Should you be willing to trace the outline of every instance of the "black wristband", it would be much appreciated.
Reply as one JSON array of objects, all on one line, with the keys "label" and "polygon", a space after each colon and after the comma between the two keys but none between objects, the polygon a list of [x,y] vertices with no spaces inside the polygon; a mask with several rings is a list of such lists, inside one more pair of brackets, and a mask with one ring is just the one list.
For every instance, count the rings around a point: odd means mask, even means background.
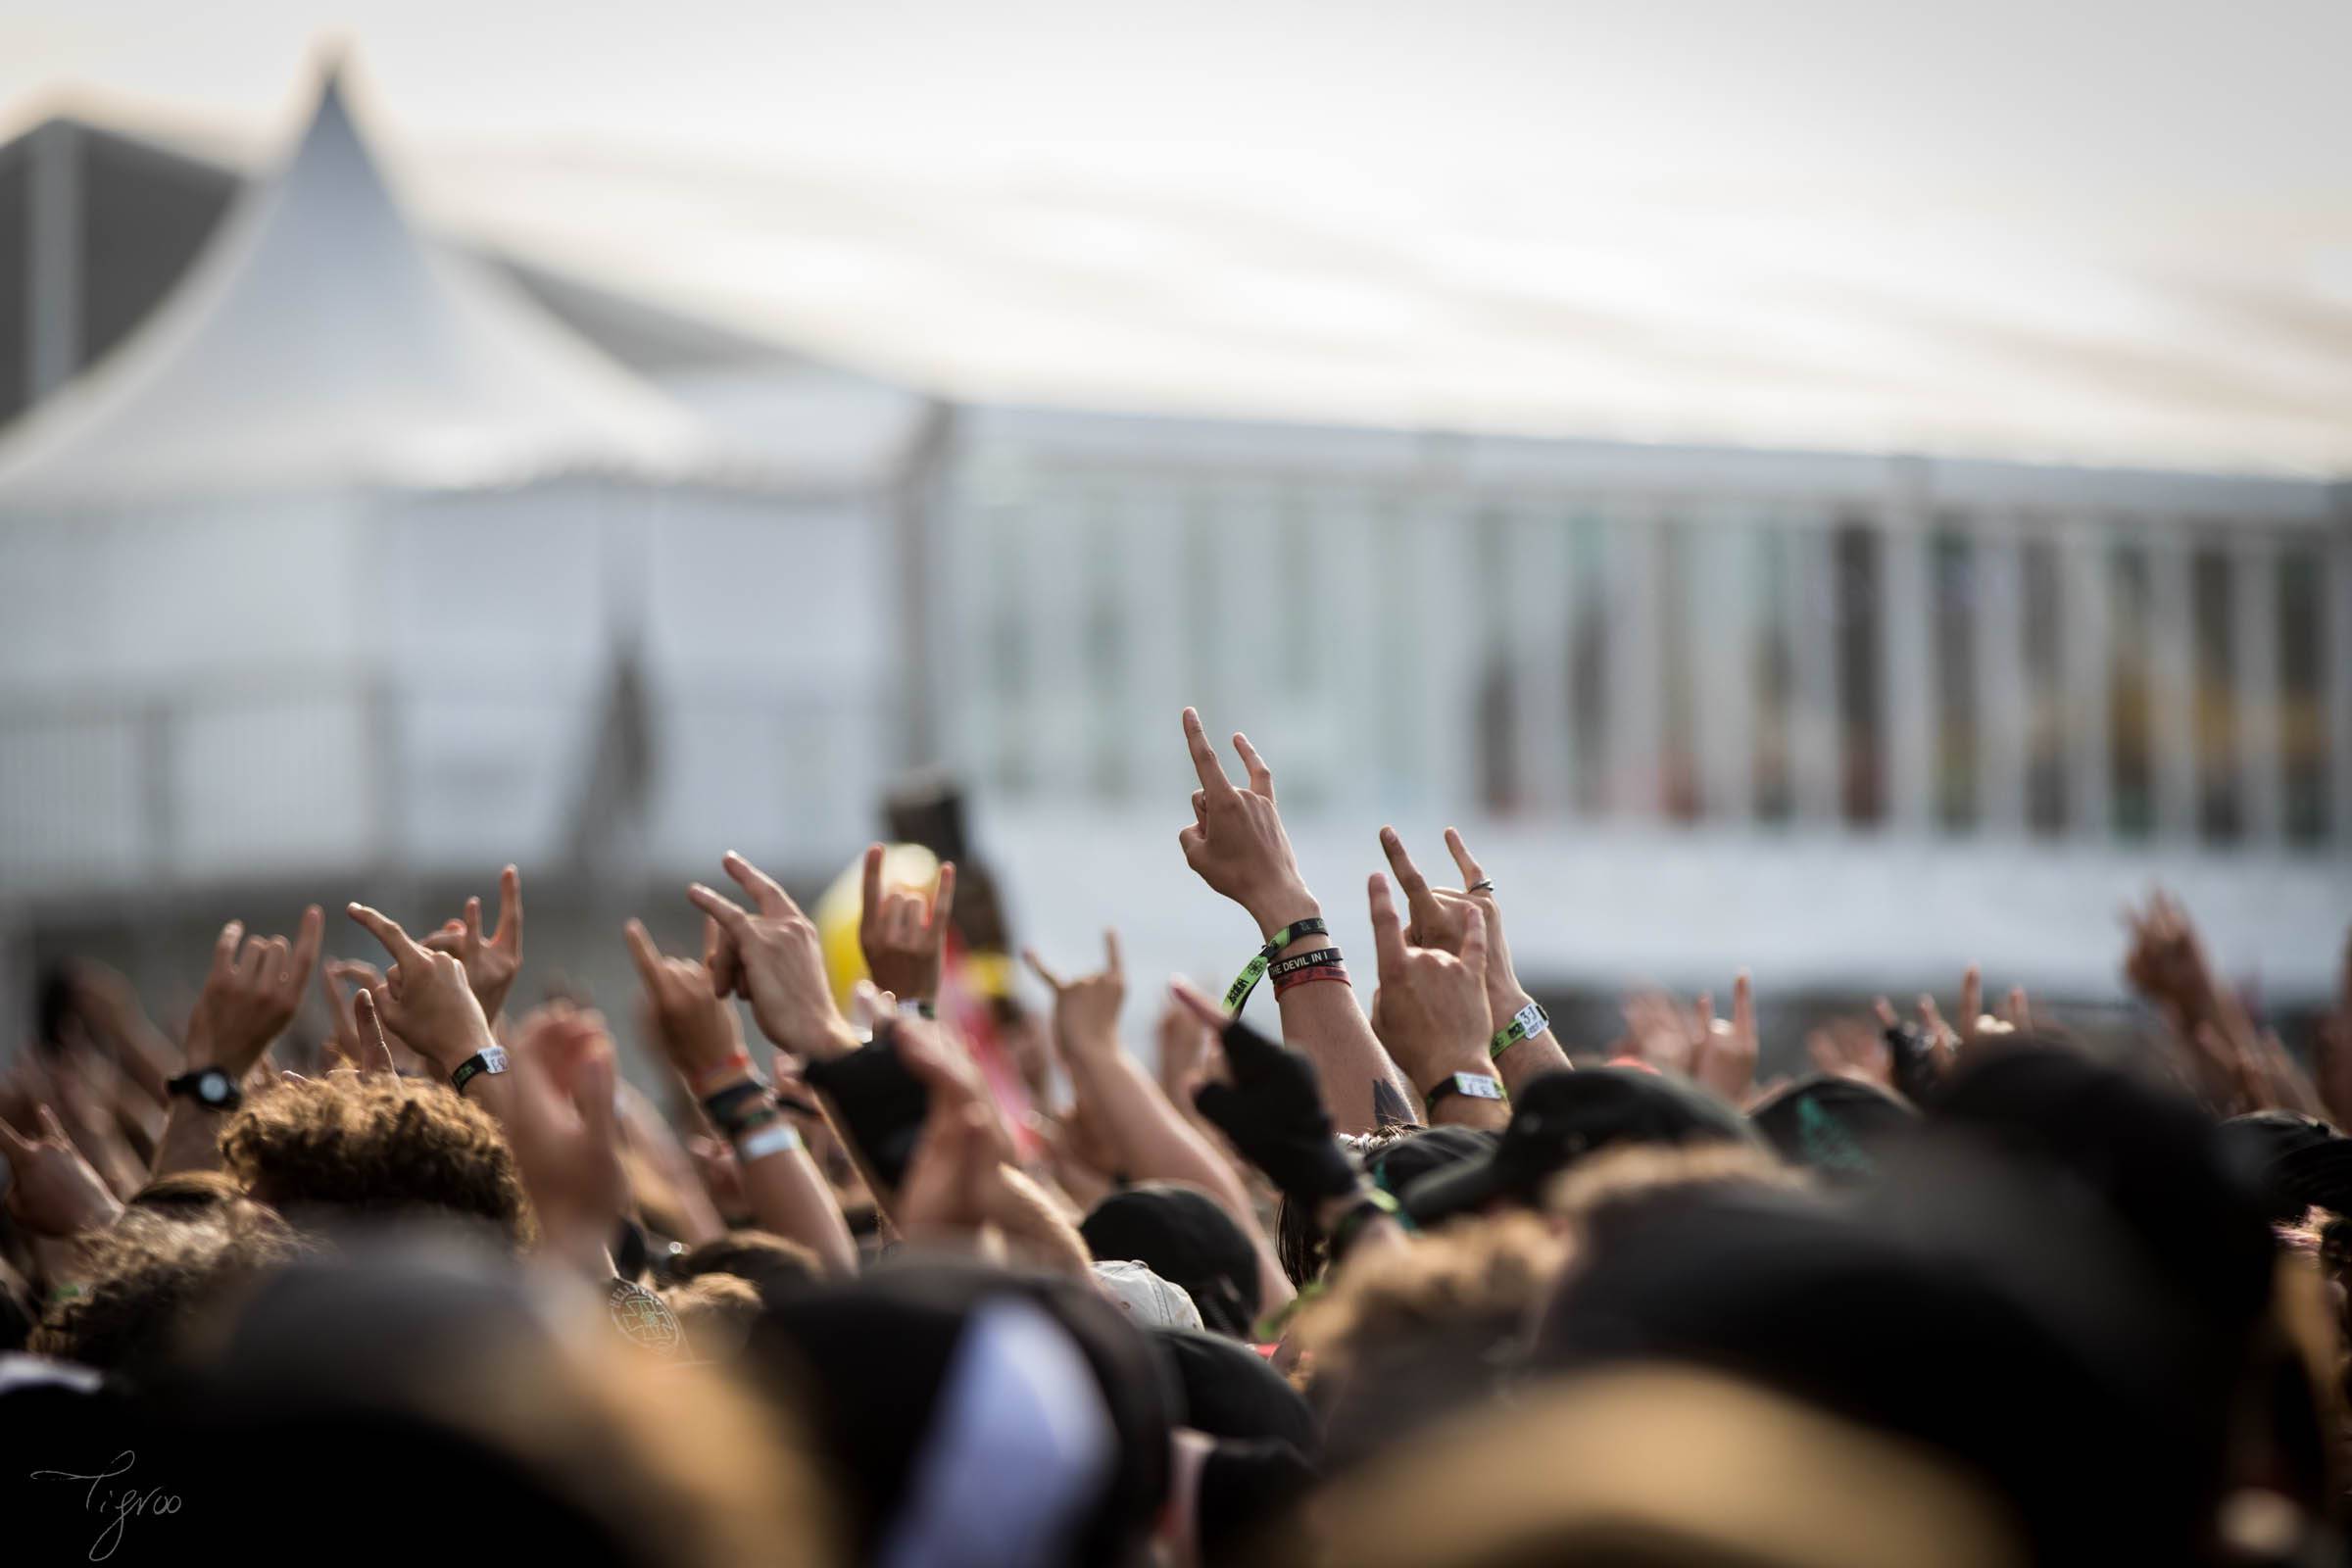
[{"label": "black wristband", "polygon": [[731,1140],[760,1117],[773,1111],[773,1102],[766,1087],[756,1080],[745,1080],[714,1093],[701,1101],[705,1113],[721,1135]]},{"label": "black wristband", "polygon": [[1499,1078],[1465,1072],[1457,1072],[1448,1075],[1430,1087],[1423,1096],[1425,1109],[1432,1113],[1443,1101],[1456,1095],[1507,1104],[1508,1097]]},{"label": "black wristband", "polygon": [[892,1040],[894,1020],[884,1019],[870,1043],[842,1056],[808,1060],[803,1072],[809,1086],[824,1096],[839,1114],[839,1128],[886,1189],[895,1190],[903,1181],[928,1111],[928,1090],[899,1059]]},{"label": "black wristband", "polygon": [[1335,947],[1325,947],[1271,963],[1266,971],[1268,979],[1279,980],[1290,974],[1313,967],[1338,967],[1344,963],[1342,952]]},{"label": "black wristband", "polygon": [[1384,1190],[1372,1187],[1332,1225],[1328,1240],[1329,1258],[1335,1263],[1341,1260],[1368,1226],[1384,1216],[1405,1224],[1401,1206],[1396,1198]]},{"label": "black wristband", "polygon": [[1238,1012],[1281,951],[1293,943],[1308,936],[1326,934],[1329,926],[1321,916],[1313,916],[1295,921],[1277,931],[1243,969],[1225,994],[1224,1004],[1228,1012]]},{"label": "black wristband", "polygon": [[504,1048],[494,1044],[464,1061],[451,1073],[450,1082],[453,1090],[461,1094],[473,1078],[483,1074],[498,1075],[509,1071],[509,1057]]}]

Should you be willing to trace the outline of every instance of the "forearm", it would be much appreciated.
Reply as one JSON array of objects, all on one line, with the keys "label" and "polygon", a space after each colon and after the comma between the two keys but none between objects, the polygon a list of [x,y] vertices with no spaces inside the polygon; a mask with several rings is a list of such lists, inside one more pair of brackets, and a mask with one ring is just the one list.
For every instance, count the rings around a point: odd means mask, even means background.
[{"label": "forearm", "polygon": [[154,1163],[149,1173],[149,1181],[181,1172],[220,1169],[221,1164],[219,1141],[222,1123],[220,1112],[204,1108],[186,1098],[172,1098]]},{"label": "forearm", "polygon": [[987,1204],[989,1220],[999,1228],[1012,1251],[1030,1266],[1091,1280],[1093,1256],[1077,1230],[1059,1214],[1043,1191],[1011,1165],[1001,1165]]},{"label": "forearm", "polygon": [[1109,1052],[1071,1059],[1072,1075],[1080,1094],[1094,1104],[1121,1155],[1124,1168],[1133,1176],[1180,1181],[1203,1191],[1216,1200],[1250,1242],[1259,1261],[1261,1301],[1268,1310],[1280,1306],[1296,1295],[1237,1172],[1200,1128],[1184,1115],[1140,1065],[1114,1046]]},{"label": "forearm", "polygon": [[[1349,985],[1323,981],[1292,986],[1279,1000],[1283,1043],[1306,1055],[1316,1069],[1327,1106],[1338,1132],[1366,1134],[1380,1125],[1383,1099],[1410,1111],[1409,1086],[1378,1041]],[[1277,956],[1288,956],[1327,945],[1328,937],[1316,936],[1293,943]]]},{"label": "forearm", "polygon": [[748,1159],[738,1154],[744,1198],[760,1227],[810,1248],[831,1274],[845,1277],[857,1273],[858,1248],[830,1188],[804,1146],[797,1144],[786,1150]]}]

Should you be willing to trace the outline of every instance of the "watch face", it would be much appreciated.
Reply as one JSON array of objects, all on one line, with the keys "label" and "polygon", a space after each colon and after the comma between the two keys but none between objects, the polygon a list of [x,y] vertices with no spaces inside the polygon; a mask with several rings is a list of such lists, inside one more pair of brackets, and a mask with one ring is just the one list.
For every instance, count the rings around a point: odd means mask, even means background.
[{"label": "watch face", "polygon": [[235,1085],[223,1069],[208,1068],[199,1072],[192,1087],[194,1096],[199,1102],[211,1107],[219,1107],[232,1104],[237,1098]]}]

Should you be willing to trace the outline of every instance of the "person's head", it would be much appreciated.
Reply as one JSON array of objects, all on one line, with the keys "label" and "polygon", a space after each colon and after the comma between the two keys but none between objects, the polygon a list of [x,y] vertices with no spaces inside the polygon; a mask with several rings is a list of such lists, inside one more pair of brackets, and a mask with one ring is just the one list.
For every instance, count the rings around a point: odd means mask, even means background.
[{"label": "person's head", "polygon": [[83,1277],[74,1293],[53,1304],[28,1341],[33,1351],[139,1380],[171,1365],[183,1350],[182,1336],[198,1313],[254,1285],[267,1271],[299,1255],[303,1244],[274,1214],[256,1203],[240,1200],[186,1218],[142,1208],[127,1209],[115,1224],[83,1239]]},{"label": "person's head", "polygon": [[673,1260],[670,1277],[683,1282],[714,1275],[732,1276],[753,1285],[764,1304],[772,1304],[823,1282],[823,1270],[814,1252],[805,1245],[762,1231],[743,1228],[696,1245]]},{"label": "person's head", "polygon": [[1917,1129],[1920,1115],[1908,1102],[1875,1085],[1837,1075],[1813,1075],[1776,1091],[1749,1109],[1748,1118],[1781,1157],[1838,1185],[1856,1185],[1871,1180],[1879,1171],[1883,1147]]},{"label": "person's head", "polygon": [[939,1258],[898,1261],[797,1298],[761,1315],[746,1364],[802,1418],[846,1513],[853,1553],[861,1560],[924,1561],[974,1536],[1027,1541],[1029,1561],[1118,1564],[1137,1560],[1161,1519],[1171,1484],[1171,1438],[1182,1409],[1172,1371],[1129,1318],[1088,1282]]},{"label": "person's head", "polygon": [[1425,1228],[1458,1216],[1504,1206],[1535,1207],[1554,1176],[1603,1150],[1630,1145],[1689,1146],[1706,1144],[1758,1145],[1755,1133],[1734,1109],[1704,1090],[1660,1074],[1633,1068],[1604,1067],[1553,1072],[1536,1078],[1521,1089],[1505,1130],[1492,1152],[1456,1162],[1417,1181],[1399,1195],[1406,1212]]},{"label": "person's head", "polygon": [[466,1222],[510,1247],[518,1247],[533,1234],[528,1205],[514,1159],[495,1119],[443,1085],[392,1077],[337,1073],[326,1078],[286,1083],[252,1101],[233,1116],[220,1139],[224,1167],[249,1193],[305,1227],[419,1219]]},{"label": "person's head", "polygon": [[[1378,1189],[1397,1198],[1424,1176],[1461,1161],[1492,1152],[1497,1136],[1488,1131],[1454,1126],[1425,1127],[1389,1124],[1370,1134],[1343,1136],[1340,1141]],[[1328,1262],[1328,1241],[1311,1206],[1284,1200],[1276,1221],[1277,1255],[1288,1278],[1300,1289],[1320,1278]]]},{"label": "person's head", "polygon": [[192,1218],[233,1203],[247,1195],[236,1179],[220,1170],[200,1169],[172,1173],[153,1179],[127,1200],[128,1206],[153,1210],[179,1218]]},{"label": "person's head", "polygon": [[[436,1232],[355,1238],[346,1248],[277,1270],[211,1331],[212,1351],[184,1377],[157,1389],[155,1446],[139,1443],[138,1474],[187,1496],[174,1548],[258,1562],[317,1551],[318,1541],[358,1540],[370,1559],[481,1554],[494,1540],[527,1541],[534,1555],[583,1568],[706,1568],[835,1561],[831,1501],[800,1460],[789,1421],[707,1368],[650,1354],[617,1332],[604,1301]],[[293,1454],[307,1473],[267,1490],[267,1531],[256,1535],[256,1514],[226,1502],[250,1486],[253,1454]],[[416,1477],[428,1459],[435,1478],[421,1493],[371,1504],[368,1491],[388,1476]]]},{"label": "person's head", "polygon": [[726,1273],[710,1273],[683,1282],[661,1294],[679,1323],[690,1357],[701,1362],[728,1362],[739,1354],[763,1305],[760,1292],[747,1280]]},{"label": "person's head", "polygon": [[1325,1429],[1324,1453],[1337,1469],[1408,1439],[1438,1418],[1494,1395],[1534,1315],[1548,1298],[1569,1254],[1553,1228],[1534,1214],[1515,1212],[1463,1222],[1413,1244],[1352,1260],[1328,1292],[1301,1311],[1293,1332],[1311,1371],[1310,1395]]},{"label": "person's head", "polygon": [[1205,1328],[1237,1338],[1249,1339],[1261,1302],[1256,1250],[1246,1234],[1216,1201],[1195,1188],[1166,1181],[1134,1186],[1106,1197],[1086,1216],[1079,1230],[1093,1256],[1100,1261],[1134,1260],[1180,1287],[1193,1298]]}]

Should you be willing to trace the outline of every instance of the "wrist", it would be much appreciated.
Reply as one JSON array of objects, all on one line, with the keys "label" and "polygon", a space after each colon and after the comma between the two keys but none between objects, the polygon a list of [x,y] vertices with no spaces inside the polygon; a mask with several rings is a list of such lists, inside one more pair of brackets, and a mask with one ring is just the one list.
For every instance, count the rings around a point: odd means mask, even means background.
[{"label": "wrist", "polygon": [[836,1014],[824,1027],[799,1043],[777,1040],[776,1044],[786,1051],[806,1060],[830,1060],[849,1054],[862,1048],[867,1041],[851,1027],[847,1020]]},{"label": "wrist", "polygon": [[1269,940],[1287,927],[1300,921],[1321,916],[1321,906],[1303,886],[1295,885],[1252,901],[1248,906],[1264,939]]}]

